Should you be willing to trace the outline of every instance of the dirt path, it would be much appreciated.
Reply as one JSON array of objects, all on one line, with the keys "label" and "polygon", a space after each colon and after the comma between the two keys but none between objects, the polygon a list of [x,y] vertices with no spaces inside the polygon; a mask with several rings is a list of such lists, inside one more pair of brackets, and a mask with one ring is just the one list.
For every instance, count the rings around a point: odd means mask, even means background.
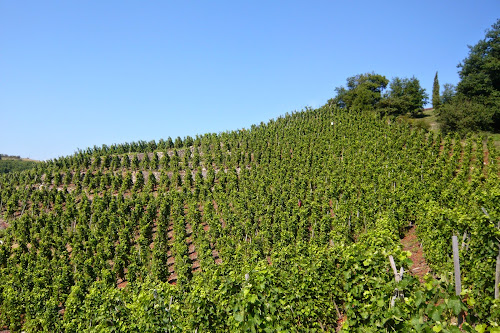
[{"label": "dirt path", "polygon": [[419,278],[420,282],[423,282],[423,277],[431,271],[425,260],[423,250],[419,241],[417,237],[415,227],[412,227],[401,241],[403,246],[403,250],[411,252],[411,259],[413,263],[409,269],[410,273],[415,276]]}]

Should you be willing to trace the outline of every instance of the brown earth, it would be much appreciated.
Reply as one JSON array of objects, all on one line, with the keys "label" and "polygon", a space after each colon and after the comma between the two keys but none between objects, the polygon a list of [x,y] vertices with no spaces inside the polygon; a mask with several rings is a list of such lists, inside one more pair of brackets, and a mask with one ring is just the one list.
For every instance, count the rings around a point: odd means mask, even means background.
[{"label": "brown earth", "polygon": [[7,222],[8,221],[3,220],[0,216],[0,230],[5,229],[7,229],[9,225]]},{"label": "brown earth", "polygon": [[413,263],[409,268],[410,273],[416,277],[422,282],[425,275],[431,271],[425,259],[423,250],[421,245],[417,238],[415,226],[413,226],[407,233],[401,241],[403,246],[403,250],[411,252],[411,259]]}]

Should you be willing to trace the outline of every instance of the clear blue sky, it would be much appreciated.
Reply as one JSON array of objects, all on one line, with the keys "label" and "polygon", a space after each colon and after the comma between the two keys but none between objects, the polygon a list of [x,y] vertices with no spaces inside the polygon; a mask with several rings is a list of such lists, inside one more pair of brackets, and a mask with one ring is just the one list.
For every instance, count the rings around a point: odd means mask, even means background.
[{"label": "clear blue sky", "polygon": [[322,105],[335,94],[333,88],[345,84],[346,78],[355,74],[374,71],[389,78],[416,76],[430,94],[435,71],[439,71],[439,83],[458,83],[456,65],[468,55],[467,45],[475,44],[500,15],[500,0],[458,1],[121,1],[16,1],[0,0],[0,153],[40,159],[48,159],[67,155],[90,146],[192,135],[238,129],[308,106],[315,107]]}]

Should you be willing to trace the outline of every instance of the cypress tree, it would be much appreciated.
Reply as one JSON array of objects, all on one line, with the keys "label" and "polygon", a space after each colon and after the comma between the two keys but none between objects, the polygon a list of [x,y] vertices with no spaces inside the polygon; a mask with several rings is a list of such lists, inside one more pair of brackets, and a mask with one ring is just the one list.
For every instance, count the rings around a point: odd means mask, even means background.
[{"label": "cypress tree", "polygon": [[438,72],[436,72],[433,85],[432,100],[433,107],[434,109],[438,109],[440,105],[440,96],[439,89],[440,89],[439,85],[438,76]]}]

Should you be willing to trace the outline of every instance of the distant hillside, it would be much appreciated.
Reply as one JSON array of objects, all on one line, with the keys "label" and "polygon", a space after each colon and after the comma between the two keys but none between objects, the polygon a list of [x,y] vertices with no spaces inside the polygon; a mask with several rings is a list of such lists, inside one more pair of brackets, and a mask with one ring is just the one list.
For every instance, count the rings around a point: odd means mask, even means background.
[{"label": "distant hillside", "polygon": [[27,159],[22,158],[19,156],[13,156],[5,154],[0,154],[0,174],[3,174],[11,172],[17,172],[33,168],[38,161]]}]

